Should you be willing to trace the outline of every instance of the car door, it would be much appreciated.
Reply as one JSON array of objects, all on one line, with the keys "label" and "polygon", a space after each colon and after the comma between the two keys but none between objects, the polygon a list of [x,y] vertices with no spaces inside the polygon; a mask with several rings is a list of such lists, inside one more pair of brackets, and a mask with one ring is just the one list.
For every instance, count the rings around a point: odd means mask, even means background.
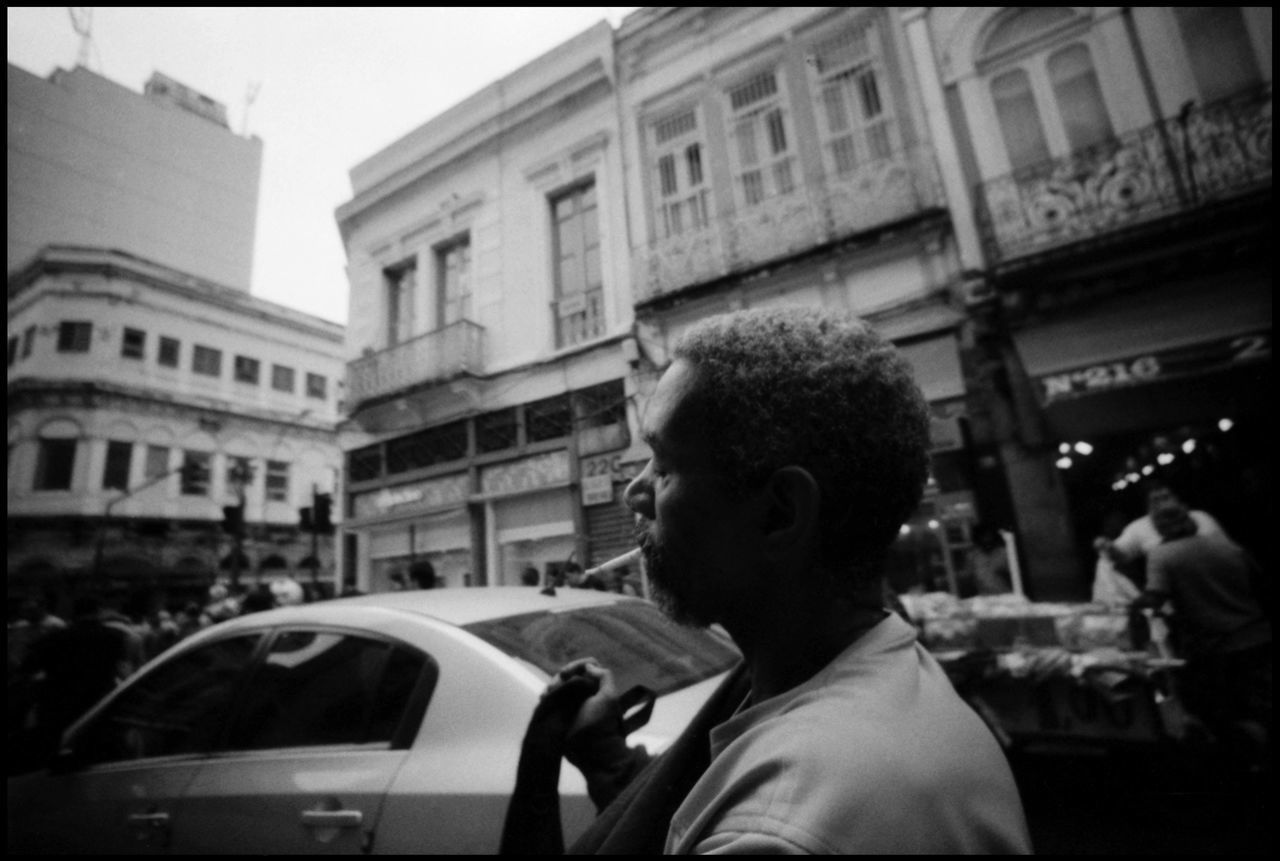
[{"label": "car door", "polygon": [[179,653],[152,668],[122,688],[70,731],[54,770],[11,780],[8,787],[8,848],[10,853],[163,854],[173,850],[175,835],[183,828],[185,792],[202,766],[210,745],[226,718],[235,691],[250,666],[262,634],[244,634],[222,639]]},{"label": "car door", "polygon": [[369,850],[386,791],[404,761],[434,684],[435,668],[428,656],[404,644],[374,635],[333,628],[292,627],[276,631],[261,662],[238,697],[237,706],[215,753],[196,774],[185,795],[187,825],[173,849],[186,853],[351,854]]}]

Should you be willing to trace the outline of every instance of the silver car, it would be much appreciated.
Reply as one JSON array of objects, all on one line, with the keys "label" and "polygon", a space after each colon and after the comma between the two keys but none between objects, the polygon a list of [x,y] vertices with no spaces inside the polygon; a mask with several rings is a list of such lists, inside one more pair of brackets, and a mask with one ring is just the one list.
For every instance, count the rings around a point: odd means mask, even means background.
[{"label": "silver car", "polygon": [[[547,597],[529,586],[400,592],[329,601],[253,614],[216,625],[180,643],[144,667],[68,730],[53,768],[8,780],[8,852],[159,853],[496,853],[526,726],[539,696],[557,667],[588,655],[616,671],[620,691],[641,683],[659,694],[651,720],[630,738],[657,753],[680,732],[739,656],[731,642],[718,634],[678,627],[646,600],[571,588]],[[560,784],[566,841],[571,841],[595,817],[581,774],[565,764]]]}]

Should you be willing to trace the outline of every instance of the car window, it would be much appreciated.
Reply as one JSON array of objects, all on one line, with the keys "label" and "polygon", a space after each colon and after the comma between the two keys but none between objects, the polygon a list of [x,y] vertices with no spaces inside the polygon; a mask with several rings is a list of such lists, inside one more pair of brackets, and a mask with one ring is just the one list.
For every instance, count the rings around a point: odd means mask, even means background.
[{"label": "car window", "polygon": [[255,750],[272,748],[344,744],[391,743],[412,701],[415,688],[429,659],[425,655],[381,640],[328,631],[287,630],[279,633],[271,644],[267,655],[239,698],[241,704],[224,746],[228,750]]},{"label": "car window", "polygon": [[690,685],[729,669],[740,657],[733,645],[710,632],[679,626],[652,605],[640,601],[628,602],[569,611],[531,613],[466,625],[465,629],[510,655],[535,665],[552,674],[567,662],[584,657],[593,657],[613,671],[620,689],[624,691],[639,683],[661,695]]},{"label": "car window", "polygon": [[255,634],[224,639],[181,654],[157,666],[133,683],[71,741],[77,760],[85,765],[206,751],[226,717],[232,694],[251,660],[261,635]]}]

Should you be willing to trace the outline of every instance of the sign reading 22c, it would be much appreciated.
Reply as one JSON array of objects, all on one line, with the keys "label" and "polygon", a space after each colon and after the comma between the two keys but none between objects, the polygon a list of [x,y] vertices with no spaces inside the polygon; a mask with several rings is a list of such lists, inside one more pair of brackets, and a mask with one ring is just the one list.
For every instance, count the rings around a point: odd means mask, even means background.
[{"label": "sign reading 22c", "polygon": [[1047,404],[1060,400],[1158,380],[1199,374],[1235,365],[1271,359],[1271,332],[1265,331],[1102,363],[1040,377],[1042,399]]}]

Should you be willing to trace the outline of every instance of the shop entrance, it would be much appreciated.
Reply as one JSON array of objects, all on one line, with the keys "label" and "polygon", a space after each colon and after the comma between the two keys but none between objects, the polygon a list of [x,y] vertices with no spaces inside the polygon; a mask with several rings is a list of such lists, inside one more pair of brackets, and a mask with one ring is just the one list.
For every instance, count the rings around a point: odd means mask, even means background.
[{"label": "shop entrance", "polygon": [[1096,556],[1091,546],[1094,538],[1103,534],[1113,539],[1126,524],[1146,513],[1145,481],[1154,479],[1169,485],[1189,507],[1206,511],[1219,521],[1230,536],[1268,565],[1272,550],[1264,538],[1271,522],[1270,464],[1271,426],[1268,418],[1224,415],[1218,418],[1159,425],[1120,433],[1060,440],[1057,465],[1066,487],[1070,510],[1078,536],[1082,584],[1091,583]]}]

